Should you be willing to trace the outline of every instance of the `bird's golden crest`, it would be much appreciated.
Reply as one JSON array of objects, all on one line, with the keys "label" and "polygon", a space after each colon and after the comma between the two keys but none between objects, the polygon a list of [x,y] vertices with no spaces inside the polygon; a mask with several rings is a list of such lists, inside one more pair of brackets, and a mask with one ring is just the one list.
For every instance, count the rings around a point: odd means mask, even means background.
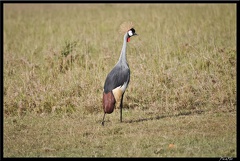
[{"label": "bird's golden crest", "polygon": [[132,21],[127,21],[123,22],[120,26],[119,31],[120,34],[124,34],[129,30],[134,27],[134,25]]}]

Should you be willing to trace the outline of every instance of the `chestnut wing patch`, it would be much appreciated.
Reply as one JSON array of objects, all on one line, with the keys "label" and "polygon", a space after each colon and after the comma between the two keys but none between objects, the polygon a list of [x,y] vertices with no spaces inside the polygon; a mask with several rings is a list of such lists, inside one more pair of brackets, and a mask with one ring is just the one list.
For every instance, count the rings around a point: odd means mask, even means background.
[{"label": "chestnut wing patch", "polygon": [[110,92],[107,93],[103,92],[103,104],[104,112],[109,114],[113,112],[114,111],[115,103],[116,102],[113,94],[111,90]]}]

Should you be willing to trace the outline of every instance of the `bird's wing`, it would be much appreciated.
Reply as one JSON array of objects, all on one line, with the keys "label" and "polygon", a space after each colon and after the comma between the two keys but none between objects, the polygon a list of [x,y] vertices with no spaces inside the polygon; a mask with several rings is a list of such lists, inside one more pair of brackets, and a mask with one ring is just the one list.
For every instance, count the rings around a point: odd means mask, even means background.
[{"label": "bird's wing", "polygon": [[104,92],[107,93],[110,91],[111,91],[117,87],[122,86],[127,83],[127,85],[125,86],[127,86],[130,80],[130,69],[125,67],[117,66],[115,66],[108,75],[105,82],[104,87]]}]

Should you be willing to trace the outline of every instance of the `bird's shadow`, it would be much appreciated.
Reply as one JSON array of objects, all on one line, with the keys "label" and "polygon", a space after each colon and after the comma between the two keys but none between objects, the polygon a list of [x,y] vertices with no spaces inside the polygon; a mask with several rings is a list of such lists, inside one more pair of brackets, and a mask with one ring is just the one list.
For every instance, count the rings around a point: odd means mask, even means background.
[{"label": "bird's shadow", "polygon": [[126,120],[122,122],[126,123],[135,123],[140,122],[153,120],[157,120],[165,118],[177,117],[182,116],[186,116],[196,114],[201,114],[205,112],[202,110],[199,110],[195,111],[181,112],[177,114],[167,115],[161,115],[160,117],[160,115],[152,117],[146,118],[141,118],[134,120]]}]

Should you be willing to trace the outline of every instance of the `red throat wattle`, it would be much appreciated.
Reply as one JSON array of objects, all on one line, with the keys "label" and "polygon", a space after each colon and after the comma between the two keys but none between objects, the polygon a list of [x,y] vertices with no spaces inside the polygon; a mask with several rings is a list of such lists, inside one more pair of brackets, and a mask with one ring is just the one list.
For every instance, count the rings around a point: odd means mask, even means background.
[{"label": "red throat wattle", "polygon": [[127,42],[131,41],[130,40],[130,36],[128,39],[127,37]]}]

